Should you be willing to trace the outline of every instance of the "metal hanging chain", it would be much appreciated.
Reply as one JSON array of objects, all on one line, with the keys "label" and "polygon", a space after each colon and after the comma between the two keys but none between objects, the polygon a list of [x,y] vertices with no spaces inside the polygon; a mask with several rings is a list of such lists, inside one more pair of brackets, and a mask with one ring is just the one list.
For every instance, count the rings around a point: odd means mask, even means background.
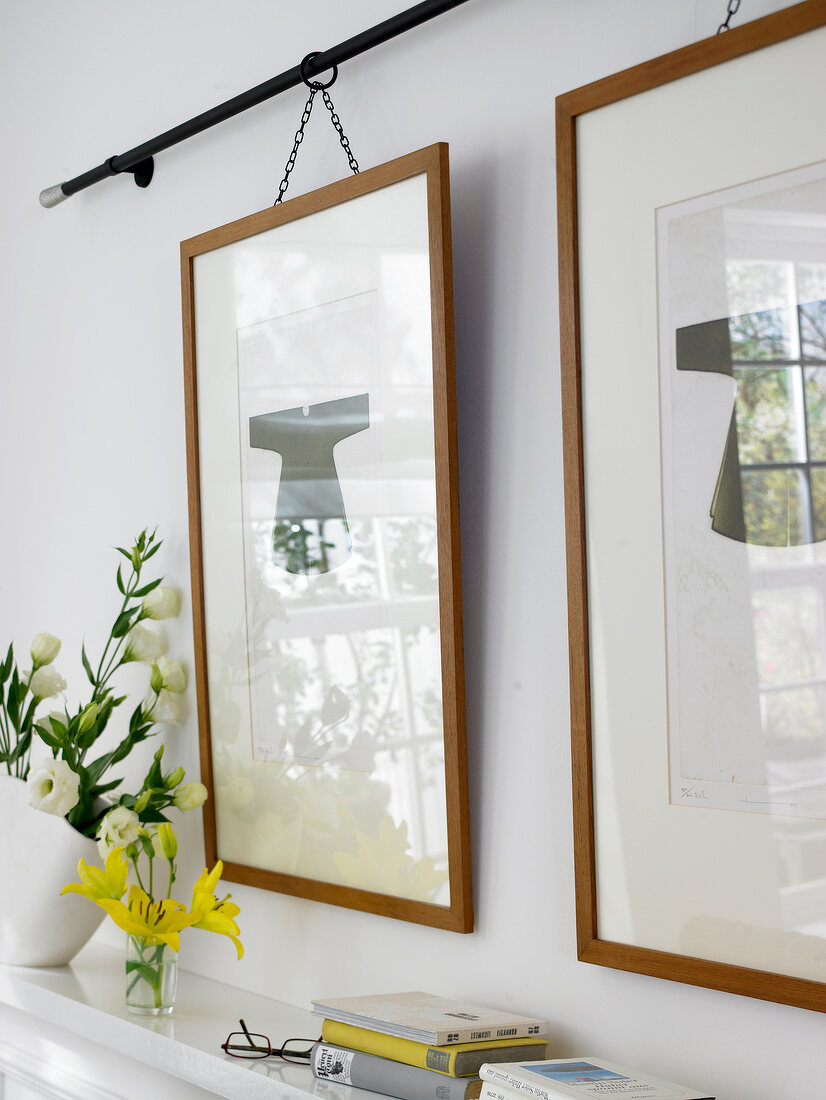
[{"label": "metal hanging chain", "polygon": [[358,174],[359,166],[350,146],[349,141],[343,131],[340,119],[327,90],[336,80],[338,73],[338,67],[333,65],[333,75],[326,84],[316,80],[310,81],[305,74],[305,66],[315,57],[319,55],[319,50],[306,55],[299,67],[302,80],[311,90],[302,114],[299,127],[295,135],[293,146],[285,167],[285,174],[279,186],[278,195],[273,205],[281,204],[289,184],[289,178],[295,164],[299,147],[303,141],[305,128],[310,118],[315,95],[320,91],[325,105],[330,113],[332,123],[338,134],[340,143],[347,156],[349,165],[354,174]]},{"label": "metal hanging chain", "polygon": [[727,11],[727,15],[725,20],[718,28],[717,34],[729,30],[731,18],[736,14],[740,6],[741,0],[728,0]]}]

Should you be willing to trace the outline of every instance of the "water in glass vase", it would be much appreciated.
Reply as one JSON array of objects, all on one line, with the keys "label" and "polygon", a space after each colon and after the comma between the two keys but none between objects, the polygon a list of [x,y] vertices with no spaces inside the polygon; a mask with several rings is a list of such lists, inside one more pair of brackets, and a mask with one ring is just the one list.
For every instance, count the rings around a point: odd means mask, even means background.
[{"label": "water in glass vase", "polygon": [[177,987],[177,953],[164,943],[153,939],[128,935],[127,940],[126,971],[126,1003],[128,1012],[145,1015],[166,1015],[172,1013]]}]

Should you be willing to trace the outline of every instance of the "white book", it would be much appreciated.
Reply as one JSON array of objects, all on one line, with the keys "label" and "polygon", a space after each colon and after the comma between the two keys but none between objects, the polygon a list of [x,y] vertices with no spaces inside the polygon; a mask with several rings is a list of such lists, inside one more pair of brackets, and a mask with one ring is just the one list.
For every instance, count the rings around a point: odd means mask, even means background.
[{"label": "white book", "polygon": [[485,1082],[480,1100],[551,1100],[583,1100],[588,1097],[621,1097],[625,1100],[716,1100],[709,1093],[692,1089],[591,1057],[572,1059],[556,1059],[517,1063],[482,1064],[479,1074]]},{"label": "white book", "polygon": [[493,1039],[531,1037],[547,1037],[548,1021],[456,1001],[421,992],[391,994],[318,1000],[313,1002],[313,1012],[325,1018],[390,1035],[436,1046],[470,1042],[482,1042]]}]

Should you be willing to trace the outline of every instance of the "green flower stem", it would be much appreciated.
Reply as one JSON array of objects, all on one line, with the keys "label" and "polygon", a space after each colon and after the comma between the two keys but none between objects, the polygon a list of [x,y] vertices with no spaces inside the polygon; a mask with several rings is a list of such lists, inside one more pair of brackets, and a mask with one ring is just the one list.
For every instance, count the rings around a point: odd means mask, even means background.
[{"label": "green flower stem", "polygon": [[[136,946],[141,969],[137,970],[131,982],[127,988],[127,999],[139,981],[144,980],[152,990],[155,1008],[162,1008],[162,993],[163,961],[164,944],[155,945],[151,959],[146,957],[144,953],[149,947],[145,940],[135,937],[131,937]],[[151,974],[151,978],[147,976],[147,971]]]},{"label": "green flower stem", "polygon": [[[132,862],[134,871],[140,887],[145,893],[147,893],[142,882],[138,866],[138,858],[137,856],[129,861]],[[148,892],[151,899],[151,881],[150,883],[150,891]],[[150,864],[150,876],[151,874],[151,862]]]},{"label": "green flower stem", "polygon": [[[97,699],[100,691],[118,668],[123,662],[122,657],[115,663],[122,645],[125,640],[125,635],[118,639],[113,653],[108,664],[104,667],[108,651],[114,637],[111,631],[103,651],[96,675],[96,683],[93,701]],[[125,612],[134,592],[140,587],[140,576],[142,562],[137,567],[133,565],[120,610],[115,621]],[[135,621],[140,621],[141,615]]]}]

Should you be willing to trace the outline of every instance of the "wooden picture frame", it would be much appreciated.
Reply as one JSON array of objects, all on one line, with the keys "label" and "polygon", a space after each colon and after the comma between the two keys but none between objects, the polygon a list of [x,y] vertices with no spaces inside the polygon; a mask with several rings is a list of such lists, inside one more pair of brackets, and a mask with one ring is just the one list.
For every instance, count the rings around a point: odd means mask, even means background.
[{"label": "wooden picture frame", "polygon": [[447,144],[437,144],[193,238],[181,244],[192,585],[202,776],[210,792],[205,815],[206,858],[224,860],[224,878],[287,894],[460,932],[473,928],[465,726],[448,155]]},{"label": "wooden picture frame", "polygon": [[[811,812],[804,797],[781,801],[766,754],[766,810],[744,796],[724,802],[724,779],[742,791],[740,765],[711,783],[701,760],[695,781],[674,786],[674,776],[695,774],[682,756],[684,743],[717,729],[712,720],[740,690],[732,669],[720,670],[720,693],[706,696],[700,677],[691,680],[690,643],[701,645],[692,622],[678,634],[682,547],[674,532],[685,477],[697,479],[686,499],[711,500],[734,394],[730,379],[709,398],[709,375],[696,375],[698,408],[711,409],[692,441],[698,469],[687,473],[677,416],[689,415],[673,395],[686,383],[672,368],[679,314],[700,328],[714,317],[733,334],[743,316],[704,310],[706,286],[718,280],[720,261],[714,248],[735,223],[752,233],[779,196],[814,173],[821,188],[826,158],[825,3],[810,0],[563,95],[557,99],[559,261],[578,957],[583,961],[826,1012],[826,979],[821,920],[826,919],[826,873],[804,869],[802,882],[793,881],[790,861],[811,859],[826,867],[822,808]],[[818,609],[823,602],[823,562],[819,547],[754,547],[726,541],[732,563],[761,559],[768,571],[807,558]],[[716,630],[734,632],[717,574],[709,573]],[[707,703],[707,727],[680,727],[683,701]],[[815,233],[801,236],[819,249],[813,262],[821,276],[826,209],[818,209]],[[750,673],[765,704],[761,639],[754,634]],[[715,537],[704,502],[695,518],[698,546]],[[820,352],[803,349],[794,364],[818,376]],[[716,223],[715,236],[704,236],[690,209]],[[718,744],[709,733],[711,762]]]}]

